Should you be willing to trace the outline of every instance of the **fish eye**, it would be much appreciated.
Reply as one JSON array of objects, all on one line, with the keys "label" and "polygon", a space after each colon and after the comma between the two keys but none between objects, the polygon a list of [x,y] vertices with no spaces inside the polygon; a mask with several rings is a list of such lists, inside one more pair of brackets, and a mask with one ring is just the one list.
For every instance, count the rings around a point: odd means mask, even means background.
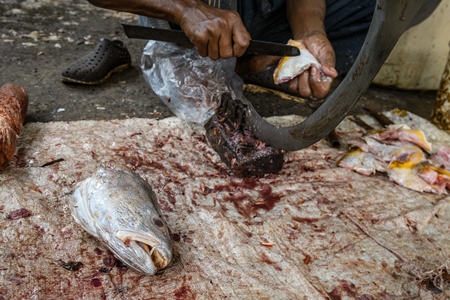
[{"label": "fish eye", "polygon": [[156,226],[160,228],[163,228],[164,227],[164,223],[158,218],[154,218],[153,221]]}]

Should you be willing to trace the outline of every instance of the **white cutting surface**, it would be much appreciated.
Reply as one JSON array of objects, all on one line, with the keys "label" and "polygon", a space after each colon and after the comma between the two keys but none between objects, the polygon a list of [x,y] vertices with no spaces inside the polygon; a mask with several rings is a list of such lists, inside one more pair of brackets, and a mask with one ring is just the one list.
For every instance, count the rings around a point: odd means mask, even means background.
[{"label": "white cutting surface", "polygon": [[[144,119],[42,123],[28,123],[22,131],[16,157],[7,169],[0,172],[0,262],[0,299],[406,299],[448,299],[450,292],[437,294],[427,288],[428,276],[432,279],[450,263],[450,197],[415,192],[398,186],[382,174],[366,177],[336,166],[336,158],[345,151],[331,148],[323,141],[304,150],[288,153],[282,173],[257,179],[244,180],[234,177],[206,143],[201,128],[188,126],[175,117],[162,120]],[[112,256],[101,243],[87,234],[73,220],[68,209],[67,200],[77,182],[91,176],[99,164],[117,168],[133,168],[152,185],[172,233],[174,244],[175,259],[170,267],[156,276],[143,276],[125,268],[113,267]],[[389,114],[397,122],[421,127],[434,145],[450,143],[450,136],[415,116],[401,117]],[[338,133],[344,141],[362,134],[362,129],[347,120],[338,127]],[[31,215],[6,220],[6,214],[25,208]],[[84,265],[77,271],[70,271],[61,266],[70,262],[80,262]],[[45,167],[38,167],[60,157],[65,161]],[[293,117],[277,117],[272,122],[291,122]],[[364,118],[368,123],[375,124],[373,119]],[[274,243],[270,247],[261,243]]]}]

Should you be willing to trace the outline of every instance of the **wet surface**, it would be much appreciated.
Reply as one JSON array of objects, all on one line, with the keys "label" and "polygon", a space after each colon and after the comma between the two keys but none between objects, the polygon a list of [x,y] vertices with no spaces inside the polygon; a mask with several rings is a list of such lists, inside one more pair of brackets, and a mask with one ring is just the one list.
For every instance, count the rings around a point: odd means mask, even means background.
[{"label": "wet surface", "polygon": [[[30,103],[26,122],[35,122],[114,119],[121,119],[133,117],[162,118],[173,115],[145,82],[139,67],[141,54],[145,41],[125,38],[120,23],[137,24],[136,17],[130,14],[118,13],[94,7],[86,1],[77,0],[68,2],[59,0],[44,0],[37,2],[29,0],[22,1],[0,0],[0,85],[9,82],[25,87],[29,95]],[[107,82],[99,86],[86,86],[71,84],[63,84],[59,78],[64,67],[93,49],[98,40],[103,37],[110,39],[119,39],[125,42],[132,56],[132,67],[111,77]],[[361,99],[352,113],[364,113],[360,106],[366,103],[374,104],[382,110],[397,108],[406,109],[425,118],[431,118],[436,91],[402,91],[372,86]],[[263,117],[290,114],[308,115],[312,113],[310,105],[282,98],[271,93],[266,93],[246,91],[246,95]]]}]

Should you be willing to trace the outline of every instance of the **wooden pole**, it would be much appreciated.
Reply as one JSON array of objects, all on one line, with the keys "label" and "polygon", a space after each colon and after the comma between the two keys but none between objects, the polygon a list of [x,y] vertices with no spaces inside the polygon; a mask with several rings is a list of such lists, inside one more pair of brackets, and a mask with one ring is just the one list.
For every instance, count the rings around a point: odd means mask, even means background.
[{"label": "wooden pole", "polygon": [[435,125],[444,130],[450,131],[450,52],[449,54],[447,64],[443,74],[441,83],[437,95],[433,114],[432,121]]}]

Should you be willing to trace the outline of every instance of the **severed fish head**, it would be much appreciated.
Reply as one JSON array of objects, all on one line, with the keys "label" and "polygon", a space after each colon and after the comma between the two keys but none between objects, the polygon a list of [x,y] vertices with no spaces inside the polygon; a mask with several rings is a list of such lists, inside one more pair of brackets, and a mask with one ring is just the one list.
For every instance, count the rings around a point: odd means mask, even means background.
[{"label": "severed fish head", "polygon": [[152,275],[169,264],[172,258],[172,246],[167,226],[159,209],[156,197],[150,185],[136,173],[129,170],[114,170],[105,168],[101,166],[93,176],[78,183],[70,200],[70,207],[73,218],[90,234],[98,239],[113,252],[116,257],[130,267],[137,271],[148,275]]}]

